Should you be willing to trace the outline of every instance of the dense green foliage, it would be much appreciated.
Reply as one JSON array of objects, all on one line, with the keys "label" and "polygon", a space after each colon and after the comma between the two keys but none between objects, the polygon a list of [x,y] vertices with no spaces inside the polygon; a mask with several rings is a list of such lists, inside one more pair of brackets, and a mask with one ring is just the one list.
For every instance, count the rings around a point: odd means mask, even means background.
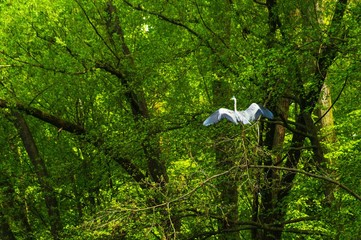
[{"label": "dense green foliage", "polygon": [[[72,0],[48,0],[8,1],[0,1],[0,71],[0,144],[0,239],[307,239],[357,239],[361,234],[361,158],[359,154],[361,145],[361,107],[359,103],[361,70],[361,2],[345,0],[202,0],[186,1],[164,0],[159,1],[111,0],[92,1]],[[244,109],[252,102],[261,103],[274,112],[276,118],[271,121],[262,119],[253,125],[237,126],[223,121],[214,126],[204,127],[202,121],[219,107],[233,108],[233,103],[229,99],[233,94],[238,98],[238,108]]]}]

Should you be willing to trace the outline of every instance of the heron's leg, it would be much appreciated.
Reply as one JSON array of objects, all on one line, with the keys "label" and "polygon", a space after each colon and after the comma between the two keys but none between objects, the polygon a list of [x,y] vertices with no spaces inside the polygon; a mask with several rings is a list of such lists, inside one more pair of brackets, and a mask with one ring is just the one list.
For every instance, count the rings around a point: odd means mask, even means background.
[{"label": "heron's leg", "polygon": [[[241,135],[242,143],[243,151],[246,152],[247,152],[246,145],[246,139],[247,141],[246,136],[246,132],[245,125],[242,124],[240,125],[241,129]],[[245,163],[248,164],[247,162]],[[247,157],[246,160],[247,161]]]},{"label": "heron's leg", "polygon": [[256,124],[257,128],[257,140],[259,146],[260,143],[260,132],[259,123],[257,120]]}]

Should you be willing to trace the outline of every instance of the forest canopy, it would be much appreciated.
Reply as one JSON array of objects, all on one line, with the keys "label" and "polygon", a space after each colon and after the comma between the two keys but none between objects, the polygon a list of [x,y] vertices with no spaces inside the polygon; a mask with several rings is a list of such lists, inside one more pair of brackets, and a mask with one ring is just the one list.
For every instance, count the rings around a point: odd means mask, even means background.
[{"label": "forest canopy", "polygon": [[[359,102],[361,81],[361,2],[346,0],[200,0],[185,1],[165,0],[92,0],[44,0],[12,1],[0,1],[0,144],[0,238],[5,240],[22,239],[324,239],[355,239],[361,235],[361,159],[360,155],[361,139],[361,106]],[[274,119],[261,118],[250,124],[233,124],[225,120],[207,127],[201,123],[218,108],[233,109],[232,95],[237,98],[237,109],[245,109],[252,103],[257,103],[273,112]]]}]

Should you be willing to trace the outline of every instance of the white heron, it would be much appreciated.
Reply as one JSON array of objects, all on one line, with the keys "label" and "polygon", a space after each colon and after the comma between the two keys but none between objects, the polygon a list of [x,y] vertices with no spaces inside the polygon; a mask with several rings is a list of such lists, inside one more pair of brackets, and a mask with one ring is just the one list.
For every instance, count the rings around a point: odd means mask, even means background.
[{"label": "white heron", "polygon": [[269,110],[268,109],[263,107],[256,103],[252,103],[246,110],[241,111],[237,111],[237,101],[235,97],[234,96],[230,99],[235,101],[234,102],[234,111],[225,108],[221,108],[216,111],[207,118],[203,123],[204,126],[208,126],[212,124],[214,124],[218,122],[222,119],[224,118],[237,125],[239,121],[243,124],[250,124],[250,122],[257,120],[261,115],[269,119],[273,119],[273,113]]}]

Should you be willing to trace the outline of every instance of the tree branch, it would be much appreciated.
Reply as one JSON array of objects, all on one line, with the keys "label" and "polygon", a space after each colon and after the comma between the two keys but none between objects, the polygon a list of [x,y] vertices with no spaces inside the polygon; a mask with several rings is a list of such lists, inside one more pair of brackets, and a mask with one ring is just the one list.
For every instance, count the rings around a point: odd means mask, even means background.
[{"label": "tree branch", "polygon": [[[64,120],[57,116],[52,115],[33,107],[28,106],[24,104],[20,103],[11,104],[4,100],[0,98],[0,108],[14,109],[18,110],[52,125],[56,127],[60,130],[63,130],[74,134],[83,136],[87,135],[86,129],[81,126],[76,124],[69,121]],[[147,174],[142,173],[142,172],[137,166],[133,164],[131,160],[126,158],[121,157],[119,154],[114,154],[112,149],[107,147],[103,147],[103,141],[98,139],[91,139],[83,138],[89,143],[90,143],[108,156],[116,162],[137,182],[142,188],[146,188],[148,186],[146,184]]]},{"label": "tree branch", "polygon": [[342,24],[342,20],[346,10],[348,2],[348,0],[338,0],[335,5],[334,13],[328,30],[328,34],[329,42],[326,44],[320,46],[320,50],[317,62],[317,69],[315,73],[316,80],[318,81],[316,87],[313,91],[310,91],[306,97],[309,106],[315,105],[319,96],[329,68],[332,64],[336,57],[339,49],[338,41],[336,40],[338,35],[342,34],[345,28]]},{"label": "tree branch", "polygon": [[[84,71],[70,72],[69,72],[64,69],[60,69],[48,67],[41,63],[35,63],[28,61],[22,60],[7,53],[3,51],[0,51],[0,54],[4,55],[5,57],[17,62],[21,64],[17,65],[10,64],[4,65],[0,65],[0,68],[7,67],[22,67],[23,65],[27,65],[32,67],[42,69],[47,71],[51,71],[57,73],[65,74],[70,75],[79,75],[84,74],[89,70],[85,69]],[[38,60],[33,60],[36,61]]]},{"label": "tree branch", "polygon": [[102,41],[108,50],[112,53],[115,58],[119,61],[121,59],[118,56],[105,40],[98,30],[94,24],[91,20],[86,11],[79,1],[77,0],[74,1],[78,4],[78,5],[84,14],[87,20],[91,26],[94,30],[96,34]]},{"label": "tree branch", "polygon": [[37,176],[39,185],[40,185],[43,192],[49,218],[51,233],[54,239],[59,239],[59,234],[62,230],[62,224],[60,216],[60,212],[58,206],[58,201],[55,194],[54,189],[49,182],[49,176],[47,168],[43,159],[40,155],[36,144],[32,134],[26,121],[24,117],[17,111],[12,111],[12,116],[14,117],[12,120],[19,133],[21,139]]},{"label": "tree branch", "polygon": [[192,29],[186,25],[175,19],[172,19],[159,13],[158,13],[145,9],[140,5],[136,6],[126,0],[123,0],[124,3],[136,10],[144,12],[154,16],[158,17],[158,18],[173,24],[181,27],[185,29],[190,33],[195,36],[199,39],[204,42],[208,42],[196,32]]},{"label": "tree branch", "polygon": [[316,124],[322,120],[322,118],[324,118],[327,113],[333,108],[334,104],[338,101],[346,86],[348,80],[348,76],[347,76],[339,93],[336,98],[332,103],[331,105],[323,115],[316,120],[314,124]]},{"label": "tree branch", "polygon": [[245,230],[260,229],[277,232],[286,232],[298,234],[309,235],[314,235],[327,236],[327,234],[321,231],[315,230],[307,230],[295,228],[286,228],[286,229],[278,227],[272,227],[270,226],[257,223],[253,223],[252,225],[247,225],[243,226],[233,229],[222,230],[216,231],[211,231],[200,233],[198,233],[187,239],[197,239],[201,237],[206,237],[204,238],[200,238],[203,239],[208,238],[212,236],[217,235],[226,234],[232,232],[237,232]]},{"label": "tree branch", "polygon": [[207,39],[203,37],[198,33],[185,24],[175,19],[170,18],[159,13],[145,9],[140,5],[136,6],[126,0],[123,0],[123,2],[132,8],[136,10],[144,12],[157,17],[160,19],[170,23],[176,25],[185,29],[191,34],[197,37],[201,42],[205,43],[205,46],[209,48],[212,52],[212,53],[216,54],[219,59],[222,66],[227,69],[233,74],[237,76],[239,75],[236,70],[235,70],[228,65],[218,56],[218,52],[217,51],[210,43]]},{"label": "tree branch", "polygon": [[343,189],[348,193],[357,199],[357,200],[361,201],[361,196],[356,193],[346,186],[339,182],[330,178],[325,176],[319,175],[301,170],[293,168],[283,167],[277,166],[257,165],[248,165],[248,168],[261,168],[274,169],[278,170],[287,171],[295,173],[299,173],[304,175],[319,179],[329,182]]},{"label": "tree branch", "polygon": [[[299,173],[307,176],[323,180],[329,182],[338,186],[343,189],[348,193],[353,196],[358,200],[361,201],[361,196],[356,193],[346,186],[341,183],[336,181],[331,178],[325,176],[319,175],[301,170],[293,168],[275,166],[265,165],[250,165],[245,164],[241,165],[236,165],[232,167],[227,170],[209,177],[201,182],[195,187],[189,191],[175,198],[165,202],[155,205],[142,208],[122,208],[110,209],[106,211],[119,212],[117,213],[130,211],[131,212],[138,212],[142,211],[153,210],[157,208],[161,208],[180,201],[188,199],[192,195],[199,189],[208,183],[217,178],[224,175],[229,174],[234,171],[242,170],[250,168],[254,168],[273,169],[283,171],[287,171],[295,173]],[[285,224],[292,223],[291,219],[290,221],[283,223]],[[302,221],[301,219],[297,221]],[[298,220],[294,220],[295,222]],[[306,219],[309,220],[309,218]],[[273,225],[268,225],[271,226]]]},{"label": "tree branch", "polygon": [[14,105],[2,99],[0,99],[0,108],[16,108],[16,109],[24,112],[27,114],[37,118],[54,126],[55,126],[60,129],[73,133],[77,135],[81,135],[86,133],[86,131],[83,127],[73,123],[69,121],[64,120],[56,116],[47,113],[36,108],[34,108],[18,102],[14,104]]}]

